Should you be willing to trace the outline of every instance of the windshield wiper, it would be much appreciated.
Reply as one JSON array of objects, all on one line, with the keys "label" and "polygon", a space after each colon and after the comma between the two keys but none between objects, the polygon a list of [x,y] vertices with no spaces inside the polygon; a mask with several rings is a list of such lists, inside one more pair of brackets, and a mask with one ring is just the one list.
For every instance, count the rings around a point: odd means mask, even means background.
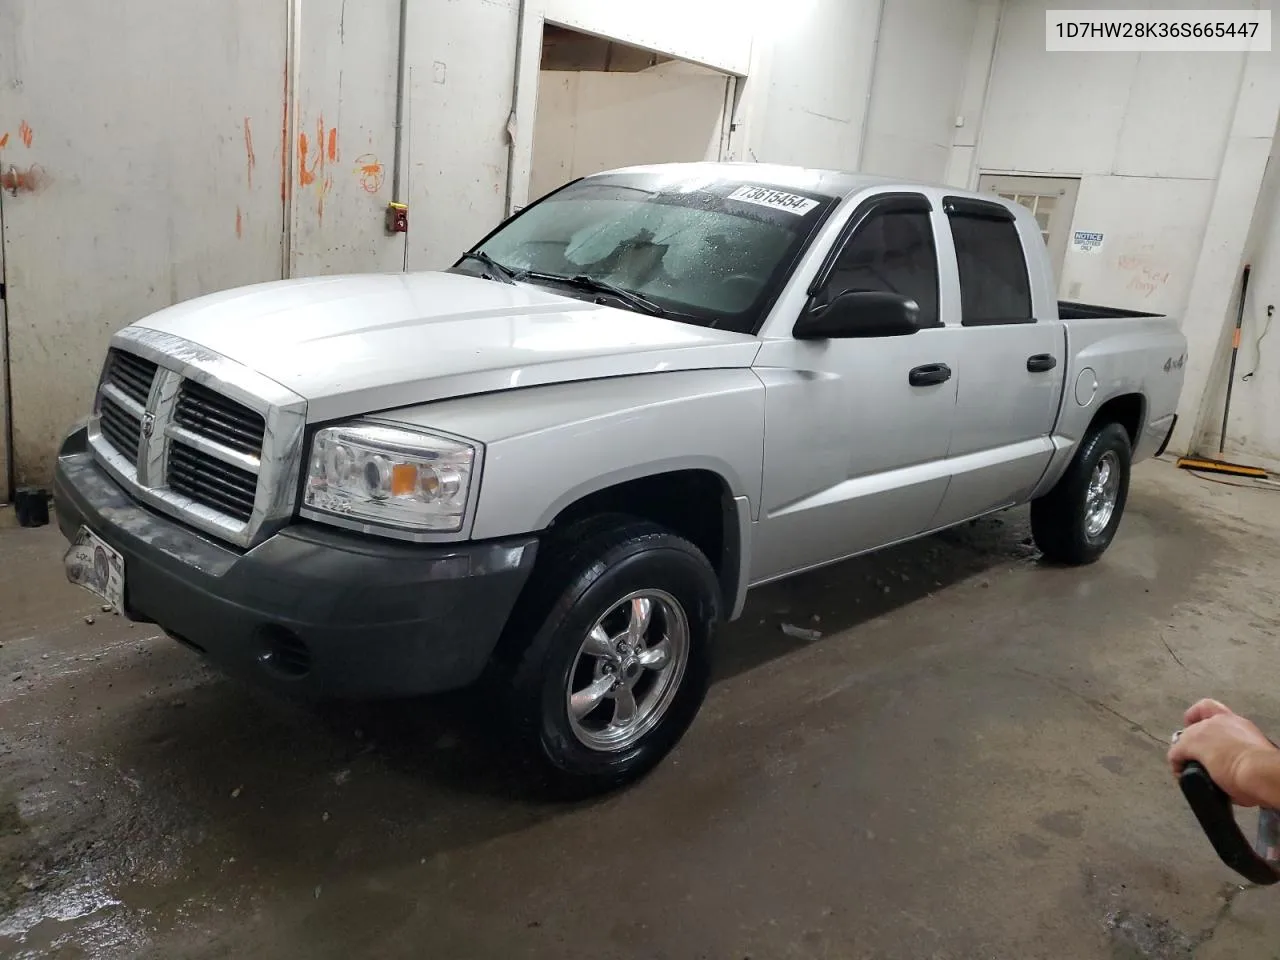
[{"label": "windshield wiper", "polygon": [[516,282],[517,277],[514,271],[495,260],[488,254],[482,251],[468,251],[462,255],[461,260],[474,260],[486,266],[495,278],[505,283],[512,284]]},{"label": "windshield wiper", "polygon": [[659,317],[667,317],[667,312],[657,303],[643,296],[611,283],[588,275],[564,275],[527,270],[522,270],[514,274],[514,279],[521,280],[528,279],[560,283],[583,290],[605,294],[623,302],[634,309]]}]

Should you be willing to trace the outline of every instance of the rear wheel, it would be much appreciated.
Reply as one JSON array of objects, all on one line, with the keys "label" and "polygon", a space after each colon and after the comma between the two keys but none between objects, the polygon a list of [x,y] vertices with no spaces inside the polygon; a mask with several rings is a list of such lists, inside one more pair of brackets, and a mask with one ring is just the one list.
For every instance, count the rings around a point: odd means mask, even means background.
[{"label": "rear wheel", "polygon": [[1119,424],[1109,423],[1092,428],[1083,441],[1067,471],[1051,491],[1031,504],[1032,531],[1036,544],[1049,560],[1079,566],[1096,561],[1110,545],[1118,529],[1127,499],[1131,461],[1131,445],[1127,431]]},{"label": "rear wheel", "polygon": [[692,722],[705,696],[709,675],[708,642],[718,619],[718,582],[708,559],[688,541],[650,522],[612,516],[586,521],[548,542],[515,614],[504,645],[508,659],[507,694],[520,747],[557,793],[590,794],[621,786],[644,775],[674,747]]}]

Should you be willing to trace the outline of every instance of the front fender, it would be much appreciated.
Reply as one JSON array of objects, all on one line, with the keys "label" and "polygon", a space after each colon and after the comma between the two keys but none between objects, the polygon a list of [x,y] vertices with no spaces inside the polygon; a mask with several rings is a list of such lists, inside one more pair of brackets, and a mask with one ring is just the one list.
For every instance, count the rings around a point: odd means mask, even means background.
[{"label": "front fender", "polygon": [[479,540],[544,530],[560,512],[581,498],[620,483],[679,470],[708,470],[721,478],[734,498],[748,498],[753,519],[759,506],[763,455],[764,389],[750,369],[717,369],[653,374],[534,387],[434,403],[393,413],[394,420],[475,439],[486,447],[472,536]]}]

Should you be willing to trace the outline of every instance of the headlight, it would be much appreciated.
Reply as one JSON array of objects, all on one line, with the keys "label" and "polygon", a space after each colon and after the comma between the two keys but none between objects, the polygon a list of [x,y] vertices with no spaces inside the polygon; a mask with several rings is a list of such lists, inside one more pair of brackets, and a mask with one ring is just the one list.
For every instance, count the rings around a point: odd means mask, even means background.
[{"label": "headlight", "polygon": [[476,450],[469,444],[404,428],[367,424],[324,428],[314,436],[304,497],[306,507],[338,516],[416,531],[454,533],[462,529]]}]

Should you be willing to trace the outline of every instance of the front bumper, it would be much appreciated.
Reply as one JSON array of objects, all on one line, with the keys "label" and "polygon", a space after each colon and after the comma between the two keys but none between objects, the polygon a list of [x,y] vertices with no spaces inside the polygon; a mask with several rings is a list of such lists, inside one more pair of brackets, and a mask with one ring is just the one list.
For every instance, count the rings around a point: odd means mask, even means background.
[{"label": "front bumper", "polygon": [[83,429],[68,436],[58,457],[53,498],[60,529],[70,540],[84,524],[125,556],[125,615],[156,624],[229,672],[288,693],[319,698],[365,699],[414,695],[460,688],[480,677],[531,570],[538,545],[535,538],[451,545],[419,545],[390,542],[309,523],[291,525],[244,553],[140,506],[92,459]]}]

